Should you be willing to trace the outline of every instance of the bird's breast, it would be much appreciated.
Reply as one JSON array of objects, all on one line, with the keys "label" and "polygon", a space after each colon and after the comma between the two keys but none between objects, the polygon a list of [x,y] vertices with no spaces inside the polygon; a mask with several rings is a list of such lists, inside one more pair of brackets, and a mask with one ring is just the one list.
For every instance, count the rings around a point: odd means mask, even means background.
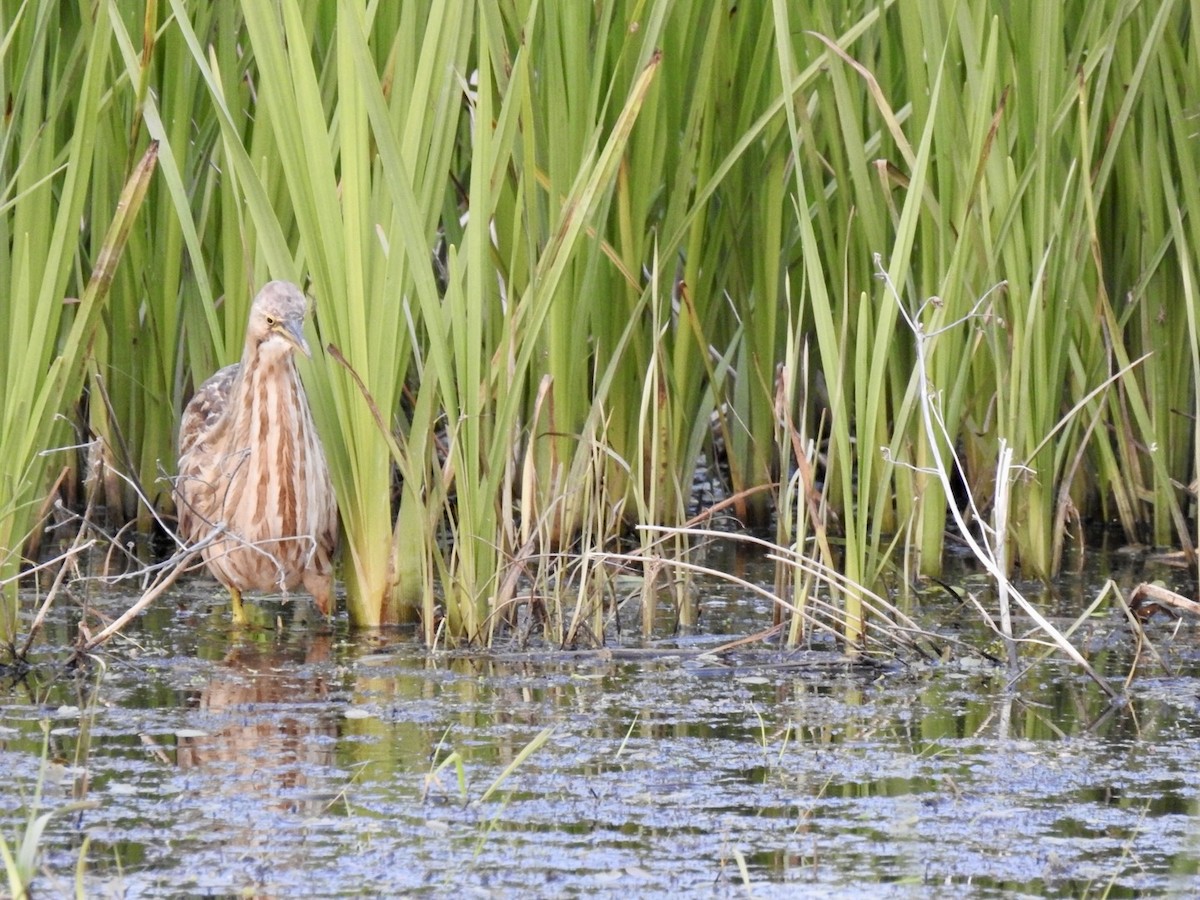
[{"label": "bird's breast", "polygon": [[317,517],[319,503],[309,502],[320,488],[328,489],[328,474],[302,386],[291,360],[266,360],[246,370],[239,397],[233,398],[238,415],[232,431],[227,466],[230,482],[230,500],[237,511],[230,518],[245,538],[252,540],[314,534],[322,527]]}]

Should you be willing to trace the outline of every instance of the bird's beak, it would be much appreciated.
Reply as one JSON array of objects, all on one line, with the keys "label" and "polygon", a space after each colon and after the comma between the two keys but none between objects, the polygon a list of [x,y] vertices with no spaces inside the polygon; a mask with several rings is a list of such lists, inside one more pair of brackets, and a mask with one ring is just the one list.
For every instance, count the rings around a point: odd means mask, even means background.
[{"label": "bird's beak", "polygon": [[283,322],[279,332],[309,358],[313,357],[309,346],[303,333],[303,319],[288,319]]}]

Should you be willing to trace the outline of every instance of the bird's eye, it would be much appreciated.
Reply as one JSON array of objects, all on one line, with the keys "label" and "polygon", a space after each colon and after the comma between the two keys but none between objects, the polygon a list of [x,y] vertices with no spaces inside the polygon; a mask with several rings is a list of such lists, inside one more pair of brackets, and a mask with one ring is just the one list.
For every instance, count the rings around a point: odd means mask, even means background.
[{"label": "bird's eye", "polygon": [[266,316],[266,322],[271,328],[275,325],[277,320],[272,316]]}]

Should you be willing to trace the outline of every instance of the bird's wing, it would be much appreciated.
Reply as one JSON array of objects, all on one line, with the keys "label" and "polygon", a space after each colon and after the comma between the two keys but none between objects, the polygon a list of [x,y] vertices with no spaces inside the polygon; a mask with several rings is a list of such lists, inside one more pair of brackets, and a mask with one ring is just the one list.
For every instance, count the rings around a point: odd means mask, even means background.
[{"label": "bird's wing", "polygon": [[179,458],[186,456],[204,434],[210,430],[227,408],[231,390],[241,365],[236,363],[219,370],[204,382],[186,406],[181,421],[179,433]]}]

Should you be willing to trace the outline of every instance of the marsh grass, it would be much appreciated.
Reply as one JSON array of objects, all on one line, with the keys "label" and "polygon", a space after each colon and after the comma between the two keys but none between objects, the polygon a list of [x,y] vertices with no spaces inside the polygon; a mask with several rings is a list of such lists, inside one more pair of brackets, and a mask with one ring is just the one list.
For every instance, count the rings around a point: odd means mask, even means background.
[{"label": "marsh grass", "polygon": [[[18,615],[15,582],[52,484],[73,491],[84,478],[78,459],[38,456],[48,446],[89,445],[89,496],[117,522],[171,512],[162,476],[173,471],[174,422],[195,384],[238,355],[249,298],[271,276],[303,282],[314,300],[313,359],[302,371],[340,496],[346,605],[356,626],[420,619],[425,642],[489,642],[527,604],[555,642],[602,641],[619,588],[601,558],[632,537],[643,565],[641,633],[694,619],[685,572],[694,534],[631,529],[685,523],[699,455],[727,474],[730,509],[747,525],[775,521],[777,547],[811,560],[813,569],[781,565],[775,594],[804,611],[831,571],[844,646],[862,646],[886,584],[940,569],[949,518],[965,492],[1004,537],[998,569],[1052,577],[1081,521],[1116,521],[1129,541],[1195,546],[1196,396],[1200,367],[1197,291],[1197,14],[1182,0],[1014,5],[968,2],[731,5],[690,0],[607,0],[592,4],[532,2],[99,2],[62,14],[51,0],[0,1],[9,126],[0,140],[0,284],[5,285],[0,430],[0,580],[5,584],[1,638],[12,644]],[[902,297],[934,297],[921,326],[940,335],[921,367],[887,283]],[[995,462],[1005,450],[1018,477],[999,492]],[[926,390],[936,393],[940,429],[922,426]],[[962,467],[948,484],[933,473],[953,453]],[[791,640],[801,639],[807,618],[788,611]],[[118,203],[133,183],[144,209]],[[154,141],[157,173],[138,163]],[[127,227],[106,230],[116,208]]]},{"label": "marsh grass", "polygon": [[[15,639],[17,608],[15,575],[21,564],[20,549],[40,523],[37,515],[50,463],[43,451],[55,445],[65,430],[59,412],[80,395],[88,365],[95,365],[92,351],[116,271],[156,167],[158,145],[152,142],[132,161],[115,202],[88,207],[96,214],[109,216],[107,226],[100,225],[89,276],[80,283],[81,293],[68,316],[64,295],[71,262],[76,259],[72,236],[85,206],[86,178],[93,164],[99,103],[108,53],[107,21],[102,4],[88,42],[77,44],[75,51],[85,55],[77,104],[70,107],[75,128],[70,134],[59,203],[49,203],[56,134],[52,129],[31,128],[9,201],[16,207],[8,221],[12,230],[0,268],[8,277],[7,319],[8,367],[0,392],[4,400],[0,425],[0,459],[5,460],[4,495],[0,509],[0,641],[12,647]],[[46,20],[38,19],[28,66],[54,69],[39,54],[54,52],[44,44]],[[39,88],[23,85],[22,106],[36,122],[41,114]],[[54,220],[39,206],[57,208]],[[26,7],[27,18],[45,11]]]},{"label": "marsh grass", "polygon": [[[87,778],[77,778],[74,783],[72,800],[44,811],[44,793],[51,767],[57,764],[51,759],[51,728],[49,720],[42,720],[41,725],[43,734],[40,763],[32,797],[16,797],[10,792],[11,801],[25,807],[25,823],[9,842],[6,835],[0,833],[0,860],[8,886],[9,896],[14,900],[39,895],[41,891],[34,892],[33,883],[41,871],[40,863],[46,830],[54,820],[97,807],[99,802],[87,798]],[[79,733],[75,748],[74,767],[84,773],[91,746],[91,724],[94,708],[81,711]],[[90,836],[85,835],[80,847],[75,873],[75,896],[82,898]]]}]

